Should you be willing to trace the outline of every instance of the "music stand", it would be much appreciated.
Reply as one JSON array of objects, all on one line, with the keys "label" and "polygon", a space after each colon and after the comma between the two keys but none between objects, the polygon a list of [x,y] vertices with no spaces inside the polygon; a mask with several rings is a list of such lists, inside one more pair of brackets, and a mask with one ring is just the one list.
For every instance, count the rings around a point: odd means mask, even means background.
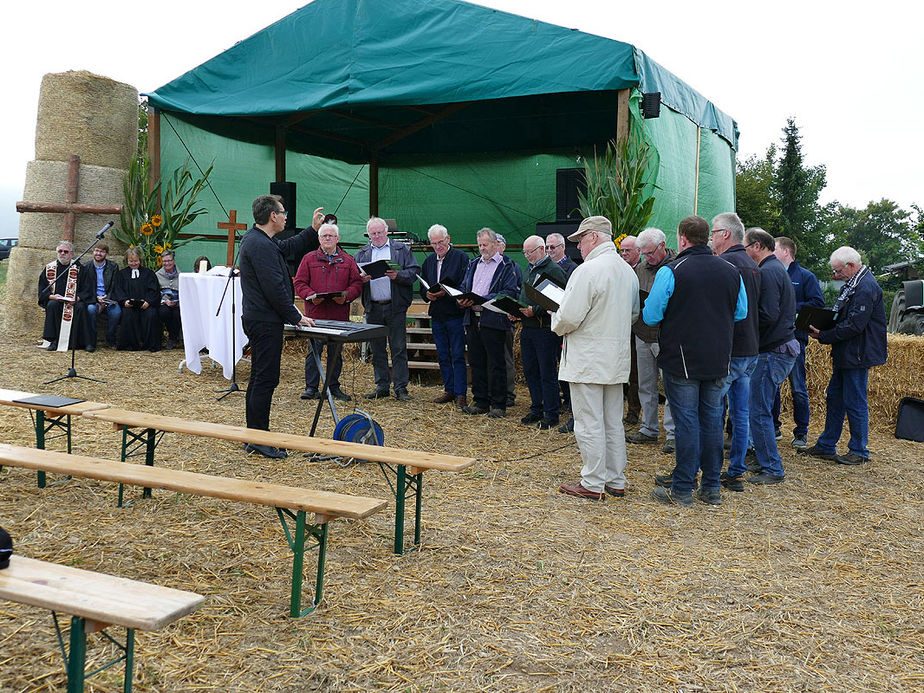
[{"label": "music stand", "polygon": [[[236,295],[232,285],[231,296],[231,338],[232,348],[231,352],[232,356],[232,380],[231,385],[227,388],[214,391],[222,394],[215,399],[220,401],[229,395],[235,392],[243,392],[237,383],[236,378],[236,367],[237,359],[235,358],[236,352]],[[236,274],[239,279],[239,270],[236,270],[240,250],[239,246],[232,265],[229,269],[229,275],[216,312],[216,318],[220,314],[229,286],[231,286]],[[237,244],[237,233],[235,230],[235,244]]]},{"label": "music stand", "polygon": [[[66,374],[57,378],[44,382],[45,385],[52,384],[64,380],[73,378],[82,379],[94,382],[105,383],[105,381],[99,379],[78,375],[75,366],[75,350],[76,352],[75,340],[69,336],[71,359],[71,364]],[[110,222],[102,229],[97,234],[95,239],[92,244],[88,247],[68,265],[68,272],[73,265],[80,263],[79,260],[92,250],[103,237],[106,230],[114,224]],[[50,293],[55,283],[50,283],[44,290]],[[76,306],[74,310],[76,313]]]}]

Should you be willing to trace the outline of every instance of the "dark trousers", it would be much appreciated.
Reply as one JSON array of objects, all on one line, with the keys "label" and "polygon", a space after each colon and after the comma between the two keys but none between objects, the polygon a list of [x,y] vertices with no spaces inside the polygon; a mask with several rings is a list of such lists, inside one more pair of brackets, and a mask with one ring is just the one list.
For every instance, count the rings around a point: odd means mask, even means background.
[{"label": "dark trousers", "polygon": [[[305,367],[305,377],[306,389],[319,389],[320,375],[318,368],[316,357],[320,358],[326,341],[319,339],[313,339],[311,342],[312,348],[306,356]],[[340,385],[340,376],[342,369],[342,357],[338,350],[337,358],[332,370],[330,381],[327,385],[329,389]],[[327,344],[327,355],[328,361],[331,357],[331,344]]]},{"label": "dark trousers", "polygon": [[386,325],[390,328],[387,340],[391,355],[392,369],[390,375],[388,364],[388,354],[386,350],[386,338],[381,338],[370,341],[376,390],[388,390],[390,380],[394,385],[394,391],[406,390],[409,382],[409,372],[407,352],[406,324],[407,320],[406,311],[393,312],[391,304],[369,303],[365,313],[365,320],[367,324]]},{"label": "dark trousers", "polygon": [[269,430],[269,419],[273,393],[279,382],[280,365],[283,342],[283,327],[281,323],[256,321],[243,318],[242,323],[251,347],[251,372],[245,400],[246,422],[248,428]]},{"label": "dark trousers", "polygon": [[171,306],[160,304],[158,308],[158,314],[163,327],[167,330],[169,340],[178,343],[182,335],[182,331],[180,309],[179,305]]},{"label": "dark trousers", "polygon": [[457,397],[467,395],[467,373],[465,351],[465,343],[466,339],[462,316],[446,320],[431,319],[431,325],[433,338],[436,345],[441,374],[445,391]]},{"label": "dark trousers", "polygon": [[625,388],[627,408],[625,413],[629,416],[633,415],[637,420],[641,414],[641,407],[638,388],[638,373],[635,338],[630,338],[631,360],[631,365],[629,381]]},{"label": "dark trousers", "polygon": [[466,329],[468,341],[468,353],[471,372],[473,402],[476,406],[506,409],[507,387],[507,373],[504,349],[507,330],[481,327],[479,318],[472,316],[472,323]]},{"label": "dark trousers", "polygon": [[559,337],[548,328],[524,326],[521,331],[521,357],[525,376],[531,399],[530,412],[557,422],[560,414],[560,401],[556,365]]},{"label": "dark trousers", "polygon": [[[88,325],[88,319],[85,303],[77,302],[74,307],[72,324],[70,334],[69,347],[84,348],[90,341]],[[58,341],[64,306],[64,302],[49,299],[45,312],[45,317],[42,338],[51,342]]]}]

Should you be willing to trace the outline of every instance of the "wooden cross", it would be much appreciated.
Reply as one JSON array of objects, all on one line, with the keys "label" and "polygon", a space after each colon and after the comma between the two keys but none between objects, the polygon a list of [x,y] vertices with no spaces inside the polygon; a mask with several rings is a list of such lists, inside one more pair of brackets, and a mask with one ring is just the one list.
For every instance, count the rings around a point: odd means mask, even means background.
[{"label": "wooden cross", "polygon": [[62,240],[73,242],[77,213],[98,214],[121,214],[123,205],[108,205],[84,203],[77,203],[80,159],[78,155],[70,155],[68,163],[68,176],[65,203],[35,202],[29,202],[21,201],[16,204],[17,211],[21,213],[30,212],[61,213],[65,214]]},{"label": "wooden cross", "polygon": [[227,230],[228,234],[227,245],[227,266],[232,267],[234,262],[236,235],[236,231],[248,229],[248,224],[237,223],[236,216],[236,210],[233,209],[229,211],[229,222],[218,222],[217,227],[221,230]]}]

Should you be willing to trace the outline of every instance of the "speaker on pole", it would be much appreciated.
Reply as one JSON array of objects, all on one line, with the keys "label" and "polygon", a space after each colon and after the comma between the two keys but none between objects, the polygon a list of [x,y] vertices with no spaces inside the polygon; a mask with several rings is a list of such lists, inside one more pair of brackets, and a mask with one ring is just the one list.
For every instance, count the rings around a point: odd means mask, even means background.
[{"label": "speaker on pole", "polygon": [[566,168],[556,170],[556,221],[581,220],[582,216],[579,210],[579,202],[578,195],[579,191],[586,194],[586,182],[583,168]]},{"label": "speaker on pole", "polygon": [[296,228],[297,210],[296,182],[270,182],[270,194],[281,196],[286,209],[288,213],[286,220],[286,230],[290,231]]}]

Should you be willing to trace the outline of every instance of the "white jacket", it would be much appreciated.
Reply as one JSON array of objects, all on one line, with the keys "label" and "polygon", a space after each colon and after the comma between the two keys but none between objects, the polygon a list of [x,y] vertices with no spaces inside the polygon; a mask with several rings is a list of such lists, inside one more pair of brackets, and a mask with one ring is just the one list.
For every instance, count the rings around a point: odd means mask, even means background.
[{"label": "white jacket", "polygon": [[609,385],[628,382],[631,365],[631,326],[639,315],[638,279],[634,271],[619,255],[613,242],[605,242],[593,249],[569,278],[559,309],[552,316],[551,330],[565,337],[559,371],[560,381]]}]

